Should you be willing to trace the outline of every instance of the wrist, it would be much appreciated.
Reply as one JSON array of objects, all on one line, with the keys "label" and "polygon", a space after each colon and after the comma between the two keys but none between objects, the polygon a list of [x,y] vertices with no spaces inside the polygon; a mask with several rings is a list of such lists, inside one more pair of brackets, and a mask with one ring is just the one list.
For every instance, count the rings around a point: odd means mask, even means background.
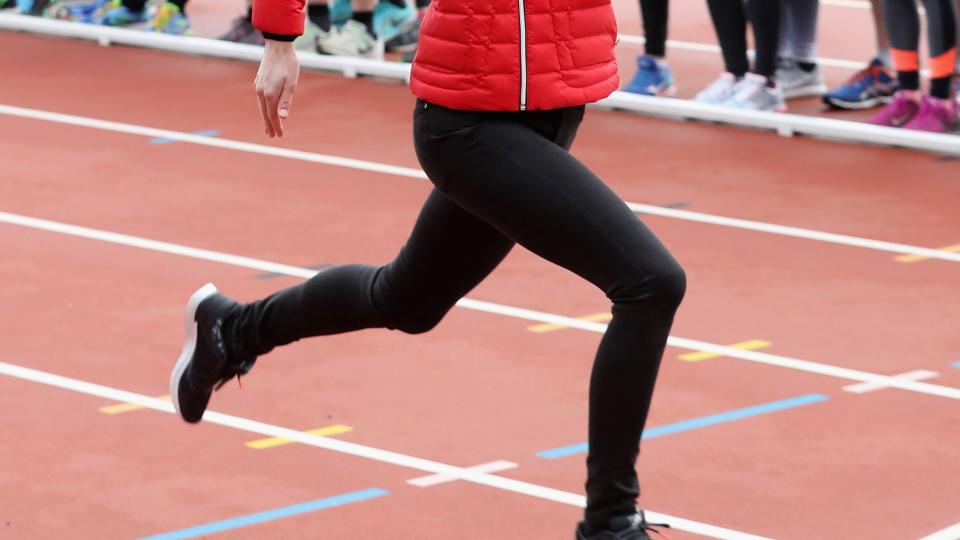
[{"label": "wrist", "polygon": [[276,48],[283,48],[287,47],[293,49],[293,41],[299,36],[293,35],[286,35],[274,34],[266,32],[262,32],[264,39],[265,47]]}]

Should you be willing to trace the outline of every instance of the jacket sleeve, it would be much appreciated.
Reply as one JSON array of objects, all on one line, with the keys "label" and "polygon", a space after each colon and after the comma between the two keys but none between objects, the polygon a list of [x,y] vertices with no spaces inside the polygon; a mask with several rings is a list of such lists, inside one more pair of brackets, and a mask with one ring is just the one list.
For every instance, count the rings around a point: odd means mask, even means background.
[{"label": "jacket sleeve", "polygon": [[303,33],[305,17],[305,0],[254,0],[253,5],[253,23],[256,28],[261,31],[266,39],[285,41],[292,41]]}]

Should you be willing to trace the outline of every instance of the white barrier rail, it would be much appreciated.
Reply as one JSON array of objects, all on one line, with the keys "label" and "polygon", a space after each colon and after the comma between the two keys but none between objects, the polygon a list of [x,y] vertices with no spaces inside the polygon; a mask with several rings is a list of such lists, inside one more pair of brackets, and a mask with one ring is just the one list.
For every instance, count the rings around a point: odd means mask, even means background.
[{"label": "white barrier rail", "polygon": [[[876,126],[864,123],[795,114],[747,111],[677,99],[656,98],[615,91],[610,97],[598,103],[599,107],[665,117],[712,122],[772,131],[784,136],[803,135],[839,141],[901,147],[955,156],[960,156],[960,136],[953,134],[937,134]],[[262,57],[262,47],[204,38],[178,36],[39,18],[0,12],[0,30],[10,30],[94,41],[103,45],[120,44],[174,52],[256,62]],[[303,68],[337,72],[351,78],[362,75],[408,82],[411,66],[407,63],[331,56],[300,52],[299,57]]]}]

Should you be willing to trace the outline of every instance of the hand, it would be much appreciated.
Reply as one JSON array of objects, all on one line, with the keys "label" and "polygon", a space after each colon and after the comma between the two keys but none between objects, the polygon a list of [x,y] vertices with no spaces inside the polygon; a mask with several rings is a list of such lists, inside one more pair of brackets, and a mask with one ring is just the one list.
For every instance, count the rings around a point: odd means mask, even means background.
[{"label": "hand", "polygon": [[255,85],[260,111],[264,121],[265,133],[270,137],[283,137],[283,120],[288,118],[299,74],[299,62],[292,42],[286,42],[266,39],[263,57],[255,81]]}]

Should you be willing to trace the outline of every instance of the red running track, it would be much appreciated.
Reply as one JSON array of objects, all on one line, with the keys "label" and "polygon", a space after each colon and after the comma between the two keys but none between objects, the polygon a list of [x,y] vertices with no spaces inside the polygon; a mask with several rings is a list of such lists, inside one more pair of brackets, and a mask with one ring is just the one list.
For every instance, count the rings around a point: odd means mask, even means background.
[{"label": "red running track", "polygon": [[[108,416],[97,409],[112,401],[10,377],[0,377],[0,462],[11,464],[0,477],[0,530],[14,538],[143,537],[374,487],[390,491],[388,496],[231,530],[222,536],[236,538],[568,538],[580,512],[572,506],[459,481],[421,489],[405,482],[424,473],[303,445],[252,450],[242,444],[261,436],[215,425],[187,426],[149,409]],[[959,523],[955,451],[960,439],[956,399],[888,387],[861,395],[842,390],[849,380],[726,357],[690,363],[677,358],[689,350],[669,348],[649,424],[652,428],[812,393],[828,398],[822,402],[650,439],[644,443],[640,466],[645,508],[772,538],[919,538]],[[547,460],[535,453],[585,440],[587,375],[599,334],[570,328],[537,334],[521,319],[458,308],[434,333],[416,338],[378,330],[305,342],[262,359],[242,391],[231,385],[215,397],[213,409],[299,430],[343,423],[354,429],[336,438],[465,467],[504,459],[520,466],[497,474],[573,493],[582,490],[583,455]],[[4,168],[0,180],[0,211],[299,266],[390,260],[404,239],[430,186],[422,180],[185,143],[151,144],[147,137],[0,114]],[[764,353],[887,375],[926,369],[939,373],[927,383],[949,389],[960,388],[958,263],[946,260],[897,263],[892,253],[661,217],[644,217],[688,270],[690,288],[673,335],[724,345],[760,338],[771,343]],[[956,163],[922,153],[793,139],[735,129],[591,111],[573,151],[627,200],[928,247],[958,244]],[[412,97],[399,85],[305,73],[288,139],[263,140],[250,90],[253,65],[0,33],[3,104],[185,132],[216,129],[219,137],[416,168],[409,135]],[[181,338],[181,306],[191,291],[208,279],[243,300],[295,282],[289,277],[264,277],[262,271],[14,225],[1,222],[0,321],[6,330],[0,361],[152,396],[161,395]],[[471,298],[573,317],[606,311],[603,297],[579,280],[518,249]]]}]

